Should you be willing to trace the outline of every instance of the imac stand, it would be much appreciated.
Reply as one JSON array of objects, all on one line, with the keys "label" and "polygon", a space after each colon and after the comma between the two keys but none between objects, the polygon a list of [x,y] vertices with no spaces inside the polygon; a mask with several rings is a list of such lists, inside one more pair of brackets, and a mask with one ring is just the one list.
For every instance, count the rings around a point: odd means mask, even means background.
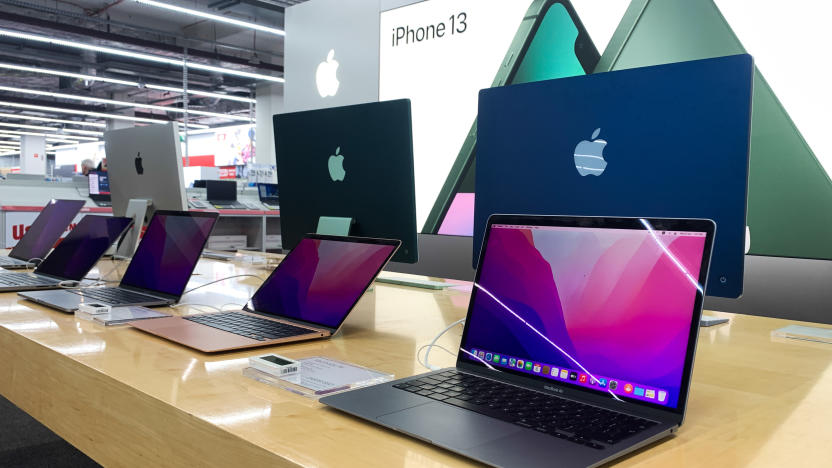
[{"label": "imac stand", "polygon": [[345,217],[333,217],[321,216],[319,219],[316,233],[324,235],[349,236],[351,227],[354,222],[353,218]]},{"label": "imac stand", "polygon": [[700,327],[709,327],[729,322],[729,318],[723,318],[711,316],[706,316],[702,315],[700,319]]},{"label": "imac stand", "polygon": [[131,259],[138,244],[140,235],[143,228],[145,219],[148,209],[152,204],[152,200],[142,199],[130,199],[124,216],[134,219],[131,227],[124,236],[122,241],[119,245],[114,256],[115,259]]}]

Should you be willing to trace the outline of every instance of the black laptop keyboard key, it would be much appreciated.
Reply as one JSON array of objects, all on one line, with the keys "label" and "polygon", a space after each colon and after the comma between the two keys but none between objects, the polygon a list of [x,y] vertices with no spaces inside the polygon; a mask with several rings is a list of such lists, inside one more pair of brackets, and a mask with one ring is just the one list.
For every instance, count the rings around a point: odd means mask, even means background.
[{"label": "black laptop keyboard key", "polygon": [[256,317],[236,312],[224,312],[226,313],[206,314],[184,317],[187,320],[235,334],[260,341],[272,340],[314,333],[314,330]]},{"label": "black laptop keyboard key", "polygon": [[0,273],[0,286],[48,286],[58,284],[57,280],[36,276],[32,276],[22,273],[8,273],[6,274]]},{"label": "black laptop keyboard key", "polygon": [[91,299],[112,305],[133,304],[153,302],[157,302],[162,301],[158,298],[118,288],[88,288],[86,289],[70,289],[71,292],[81,295],[86,299]]},{"label": "black laptop keyboard key", "polygon": [[459,373],[454,370],[395,384],[393,387],[515,424],[596,449],[604,449],[604,444],[612,445],[656,425],[653,421],[521,388],[476,376]]}]

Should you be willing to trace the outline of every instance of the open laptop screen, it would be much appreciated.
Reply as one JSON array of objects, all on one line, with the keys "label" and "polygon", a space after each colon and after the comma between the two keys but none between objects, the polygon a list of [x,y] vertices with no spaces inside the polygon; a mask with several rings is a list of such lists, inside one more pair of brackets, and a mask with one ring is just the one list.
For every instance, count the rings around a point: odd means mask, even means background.
[{"label": "open laptop screen", "polygon": [[27,261],[35,258],[43,259],[86,202],[82,200],[51,200],[44,208],[32,224],[30,228],[10,252],[9,256],[20,260]]},{"label": "open laptop screen", "polygon": [[236,181],[230,180],[206,180],[206,198],[210,201],[222,201],[224,202],[237,200],[237,185]]},{"label": "open laptop screen", "polygon": [[35,272],[55,276],[68,280],[81,281],[106,251],[118,238],[132,222],[131,218],[97,215],[85,215],[77,225],[39,266]]},{"label": "open laptop screen", "polygon": [[216,213],[186,213],[157,211],[151,220],[143,237],[121,281],[121,286],[128,286],[179,297],[187,284],[216,221],[217,217]]},{"label": "open laptop screen", "polygon": [[490,367],[548,379],[555,382],[611,394],[617,398],[674,408],[679,404],[698,290],[701,295],[700,274],[706,249],[707,232],[665,231],[643,228],[624,229],[616,228],[503,225],[494,224],[489,233],[472,302],[461,354],[468,360],[487,362]]},{"label": "open laptop screen", "polygon": [[346,241],[306,237],[285,258],[258,290],[251,300],[252,306],[255,311],[280,317],[294,319],[331,328],[338,328],[370,284],[394,253],[399,242],[368,239]]}]

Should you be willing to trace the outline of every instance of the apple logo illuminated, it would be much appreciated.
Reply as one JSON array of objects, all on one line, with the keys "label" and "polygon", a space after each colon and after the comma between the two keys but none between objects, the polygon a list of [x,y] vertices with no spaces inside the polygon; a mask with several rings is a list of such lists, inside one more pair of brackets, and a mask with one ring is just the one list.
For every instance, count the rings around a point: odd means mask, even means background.
[{"label": "apple logo illuminated", "polygon": [[340,83],[337,77],[337,72],[339,64],[334,58],[335,49],[331,49],[328,54],[326,60],[318,65],[316,73],[316,82],[318,91],[321,97],[336,96]]},{"label": "apple logo illuminated", "polygon": [[333,155],[330,156],[328,162],[329,175],[333,181],[343,181],[346,173],[343,164],[344,160],[344,156],[340,154],[340,147],[338,147]]},{"label": "apple logo illuminated", "polygon": [[603,153],[607,141],[598,138],[601,129],[597,128],[593,133],[591,137],[592,141],[582,140],[576,147],[574,153],[574,158],[576,169],[581,176],[593,175],[600,176],[605,170],[607,163],[604,158]]},{"label": "apple logo illuminated", "polygon": [[142,175],[144,171],[142,163],[142,159],[139,152],[136,157],[134,163],[135,161],[135,168],[138,175]]}]

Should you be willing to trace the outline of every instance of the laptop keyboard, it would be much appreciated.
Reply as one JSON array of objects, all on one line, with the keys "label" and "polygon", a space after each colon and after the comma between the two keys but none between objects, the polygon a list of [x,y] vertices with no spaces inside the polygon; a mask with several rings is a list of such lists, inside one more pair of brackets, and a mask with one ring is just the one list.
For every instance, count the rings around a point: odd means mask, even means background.
[{"label": "laptop keyboard", "polygon": [[605,448],[604,444],[612,445],[656,425],[656,422],[534,391],[464,373],[451,370],[396,384],[393,387],[521,426],[533,429],[566,440],[600,450]]},{"label": "laptop keyboard", "polygon": [[133,292],[118,288],[89,288],[87,289],[70,289],[69,291],[82,296],[87,299],[91,299],[112,305],[116,305],[133,304],[151,302],[162,302],[161,299],[151,296]]},{"label": "laptop keyboard", "polygon": [[16,265],[25,264],[25,262],[23,262],[17,259],[9,257],[4,256],[0,256],[0,266],[5,265]]},{"label": "laptop keyboard", "polygon": [[291,325],[235,312],[226,312],[228,313],[206,314],[184,317],[187,320],[221,330],[260,341],[265,341],[309,334],[315,332],[314,330]]},{"label": "laptop keyboard", "polygon": [[211,202],[215,207],[219,209],[246,209],[246,206],[239,202]]},{"label": "laptop keyboard", "polygon": [[37,276],[31,276],[27,274],[15,273],[4,274],[0,273],[0,286],[45,286],[59,284],[58,280],[51,279]]}]

